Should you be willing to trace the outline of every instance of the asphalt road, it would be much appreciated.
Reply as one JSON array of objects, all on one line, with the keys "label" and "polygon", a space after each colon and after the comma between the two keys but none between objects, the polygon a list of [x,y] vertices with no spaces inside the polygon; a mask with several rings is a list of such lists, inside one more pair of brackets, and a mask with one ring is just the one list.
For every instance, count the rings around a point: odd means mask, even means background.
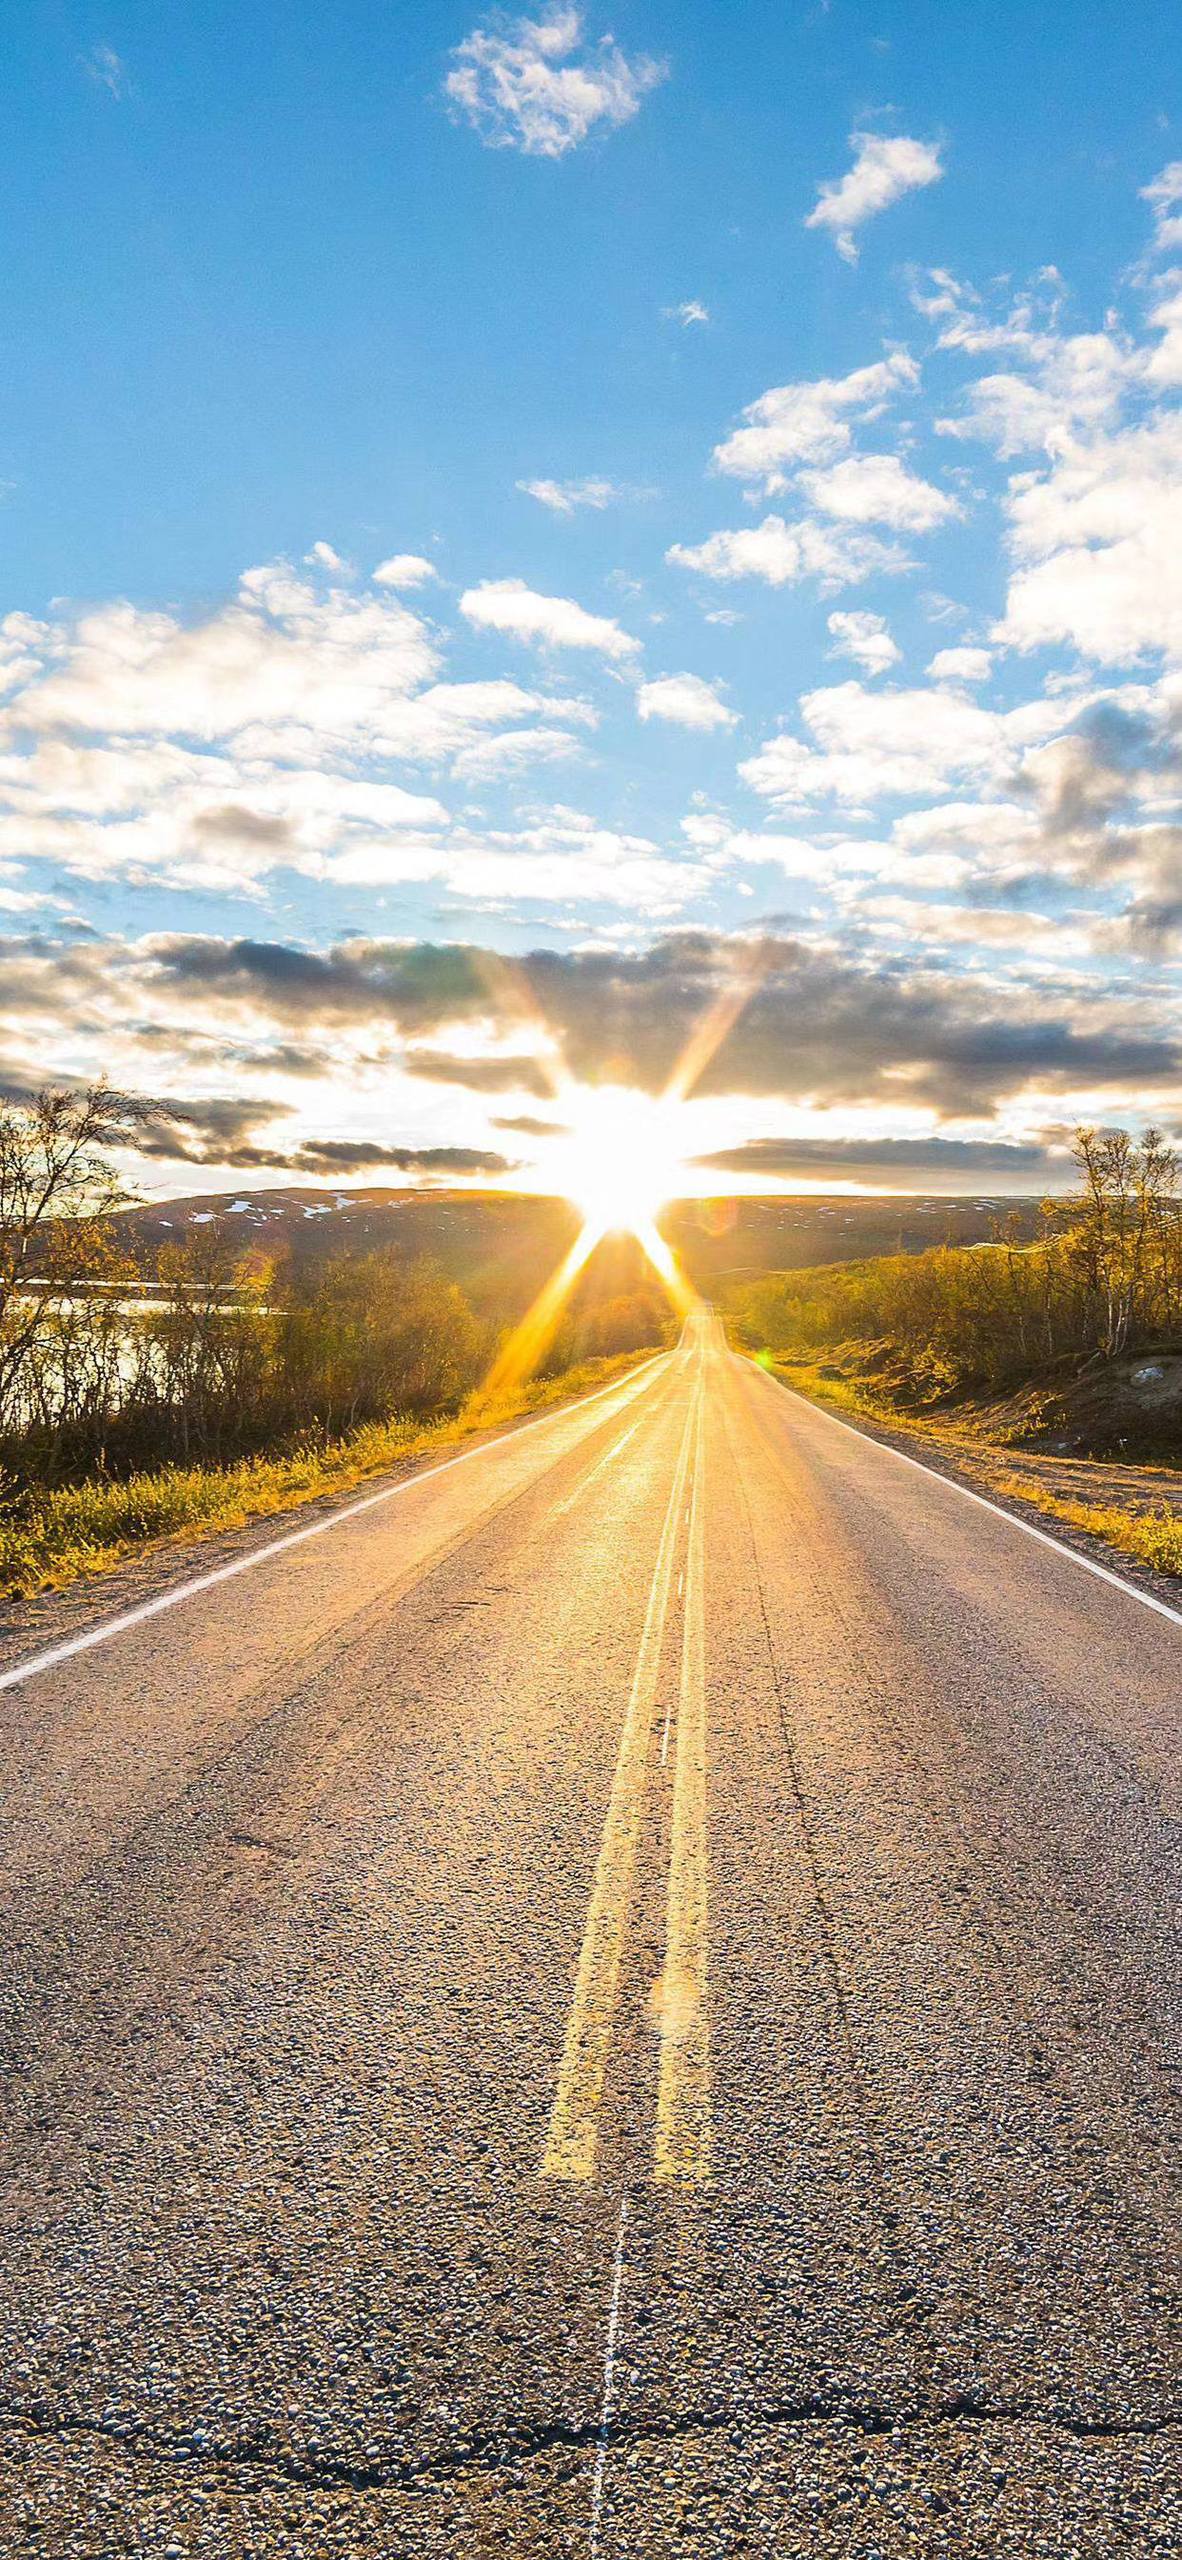
[{"label": "asphalt road", "polygon": [[677,1352],[590,1402],[473,1452],[311,1537],[0,1690],[0,2054],[4,2075],[0,2369],[0,2552],[96,2555],[624,2555],[1176,2554],[1182,2542],[1176,2326],[1180,1626],[731,1358],[706,1322]]}]

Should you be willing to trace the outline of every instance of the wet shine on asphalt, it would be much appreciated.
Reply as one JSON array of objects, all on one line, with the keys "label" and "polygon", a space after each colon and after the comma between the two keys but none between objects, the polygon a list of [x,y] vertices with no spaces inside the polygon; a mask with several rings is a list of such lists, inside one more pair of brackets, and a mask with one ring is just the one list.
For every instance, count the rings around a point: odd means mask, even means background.
[{"label": "wet shine on asphalt", "polygon": [[[0,2554],[405,2554],[623,2555],[1174,2554],[1182,2544],[1176,2327],[1180,1628],[730,1357],[705,1320],[679,1349],[590,1402],[521,1431],[0,1693],[0,2042],[4,2095],[0,2380]],[[74,1634],[126,1603],[126,1586],[64,1614]],[[221,1553],[273,1546],[274,1524]]]}]

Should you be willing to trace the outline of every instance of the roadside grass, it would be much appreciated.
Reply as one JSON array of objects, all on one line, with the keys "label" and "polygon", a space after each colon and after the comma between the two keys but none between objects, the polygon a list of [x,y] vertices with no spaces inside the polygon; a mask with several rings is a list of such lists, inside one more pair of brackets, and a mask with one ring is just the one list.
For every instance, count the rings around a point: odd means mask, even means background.
[{"label": "roadside grass", "polygon": [[765,1353],[757,1356],[757,1364],[777,1376],[812,1400],[831,1405],[837,1410],[888,1423],[896,1423],[904,1419],[881,1400],[876,1398],[865,1383],[815,1363],[795,1361]]},{"label": "roadside grass", "polygon": [[[1040,1479],[1036,1461],[1027,1460],[1020,1470],[1013,1464],[1013,1451],[987,1437],[971,1420],[919,1414],[896,1407],[876,1392],[872,1383],[828,1372],[825,1365],[764,1356],[760,1363],[808,1398],[854,1418],[862,1418],[929,1445],[1003,1499],[1014,1500],[1087,1535],[1159,1574],[1182,1578],[1182,1509],[1163,1496],[1160,1469],[1145,1469],[1142,1503],[1104,1499],[1105,1478],[1114,1472],[1101,1461],[1074,1460],[1071,1473],[1081,1479],[1092,1472],[1096,1498],[1069,1497]],[[1125,1477],[1139,1472],[1122,1468]]]},{"label": "roadside grass", "polygon": [[1162,1575],[1182,1576],[1182,1511],[1165,1507],[1140,1514],[1122,1506],[1066,1500],[1017,1476],[1000,1471],[992,1480],[995,1488],[1001,1494],[1034,1504],[1043,1514],[1093,1536]]},{"label": "roadside grass", "polygon": [[62,1587],[84,1576],[102,1574],[129,1556],[186,1536],[232,1529],[334,1493],[532,1412],[572,1400],[627,1373],[654,1355],[652,1349],[588,1361],[556,1377],[533,1382],[493,1404],[473,1398],[454,1415],[423,1423],[396,1417],[385,1423],[370,1423],[332,1443],[244,1461],[223,1468],[170,1466],[118,1480],[99,1479],[41,1491],[0,1485],[0,1598],[16,1601]]}]

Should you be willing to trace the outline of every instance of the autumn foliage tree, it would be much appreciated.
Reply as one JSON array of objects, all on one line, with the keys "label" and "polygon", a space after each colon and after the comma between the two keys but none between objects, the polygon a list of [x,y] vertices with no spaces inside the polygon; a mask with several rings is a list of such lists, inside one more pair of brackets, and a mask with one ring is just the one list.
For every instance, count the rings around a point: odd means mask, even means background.
[{"label": "autumn foliage tree", "polygon": [[101,1084],[79,1091],[52,1087],[0,1109],[0,1436],[44,1409],[49,1380],[65,1365],[76,1384],[79,1370],[94,1371],[94,1343],[83,1353],[78,1331],[68,1320],[81,1295],[92,1297],[127,1273],[111,1239],[109,1219],[125,1195],[111,1163],[110,1150],[131,1136],[136,1115],[133,1104]]},{"label": "autumn foliage tree", "polygon": [[999,1226],[991,1242],[975,1248],[950,1247],[766,1276],[734,1292],[732,1312],[745,1340],[800,1359],[847,1344],[867,1351],[902,1391],[925,1401],[971,1389],[1001,1390],[1057,1364],[1105,1363],[1133,1350],[1182,1344],[1182,1208],[1177,1154],[1156,1129],[1137,1139],[1118,1129],[1080,1129],[1074,1147],[1080,1185],[1072,1198],[1043,1203],[1036,1237],[1017,1212]]}]

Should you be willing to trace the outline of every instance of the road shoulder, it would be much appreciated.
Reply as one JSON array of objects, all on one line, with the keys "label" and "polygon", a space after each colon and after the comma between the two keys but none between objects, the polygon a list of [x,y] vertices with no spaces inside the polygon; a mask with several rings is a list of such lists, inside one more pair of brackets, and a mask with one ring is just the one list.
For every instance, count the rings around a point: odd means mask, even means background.
[{"label": "road shoulder", "polygon": [[[790,1365],[758,1360],[743,1354],[787,1394],[973,1494],[1067,1550],[1077,1554],[1168,1609],[1182,1612],[1182,1575],[1154,1570],[1112,1541],[1065,1518],[1017,1490],[1016,1479],[1030,1461],[1023,1453],[972,1442],[967,1433],[942,1432],[863,1408],[845,1397],[829,1396],[812,1380]],[[1097,1481],[1112,1472],[1095,1461]]]}]

